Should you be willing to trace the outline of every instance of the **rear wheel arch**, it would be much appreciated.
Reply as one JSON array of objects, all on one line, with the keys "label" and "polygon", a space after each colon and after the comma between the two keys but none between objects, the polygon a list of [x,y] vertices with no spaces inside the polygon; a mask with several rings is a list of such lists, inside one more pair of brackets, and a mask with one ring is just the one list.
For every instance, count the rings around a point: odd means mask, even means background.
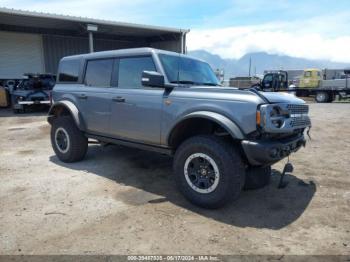
[{"label": "rear wheel arch", "polygon": [[232,121],[225,116],[221,114],[213,112],[202,111],[198,112],[191,113],[181,118],[171,129],[167,138],[167,143],[171,148],[175,149],[184,141],[190,137],[197,135],[206,135],[210,134],[225,135],[229,136],[235,140],[240,140],[244,139],[244,135],[238,126]]},{"label": "rear wheel arch", "polygon": [[48,115],[48,121],[51,125],[54,119],[61,116],[71,116],[79,130],[84,131],[85,129],[85,125],[82,117],[78,109],[73,102],[67,100],[65,101],[60,101],[53,104],[50,109]]}]

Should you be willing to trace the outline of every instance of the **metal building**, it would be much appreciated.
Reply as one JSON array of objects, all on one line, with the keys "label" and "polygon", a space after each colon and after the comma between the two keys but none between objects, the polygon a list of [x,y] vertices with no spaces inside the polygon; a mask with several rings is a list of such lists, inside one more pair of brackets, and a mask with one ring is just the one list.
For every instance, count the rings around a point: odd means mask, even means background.
[{"label": "metal building", "polygon": [[64,56],[91,52],[136,47],[151,47],[184,53],[186,49],[186,34],[189,30],[142,25],[109,21],[97,19],[33,12],[4,8],[0,8],[0,79],[7,79],[20,78],[25,73],[56,73],[59,60]]}]

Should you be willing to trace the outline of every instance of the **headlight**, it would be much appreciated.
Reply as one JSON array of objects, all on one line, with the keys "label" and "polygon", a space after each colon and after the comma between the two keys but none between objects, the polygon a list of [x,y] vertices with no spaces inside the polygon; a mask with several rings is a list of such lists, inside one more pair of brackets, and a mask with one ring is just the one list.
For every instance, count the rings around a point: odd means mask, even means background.
[{"label": "headlight", "polygon": [[258,109],[256,115],[256,121],[257,125],[263,128],[268,128],[279,129],[283,127],[285,120],[285,119],[289,117],[289,113],[278,105],[270,104],[264,104],[266,105],[261,105]]},{"label": "headlight", "polygon": [[271,122],[276,128],[280,128],[283,124],[284,121],[283,120],[284,116],[283,118],[282,109],[280,107],[276,106],[274,106],[270,112],[270,116]]},{"label": "headlight", "polygon": [[270,117],[275,117],[280,115],[281,109],[280,107],[276,106],[274,106],[270,112]]}]

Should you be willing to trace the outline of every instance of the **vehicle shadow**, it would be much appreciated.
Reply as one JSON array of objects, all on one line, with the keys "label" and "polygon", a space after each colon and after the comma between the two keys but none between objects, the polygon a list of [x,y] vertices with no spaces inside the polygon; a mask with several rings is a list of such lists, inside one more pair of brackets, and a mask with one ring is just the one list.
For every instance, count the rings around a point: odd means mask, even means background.
[{"label": "vehicle shadow", "polygon": [[0,108],[0,117],[26,117],[41,116],[45,116],[48,114],[49,108],[49,107],[45,106],[47,107],[37,107],[27,108],[25,112],[21,113],[17,113],[15,114],[11,108]]},{"label": "vehicle shadow", "polygon": [[139,150],[116,146],[109,146],[105,147],[95,145],[90,146],[86,159],[80,162],[68,164],[62,162],[55,156],[51,156],[49,160],[54,163],[70,169],[79,170],[85,170],[96,175],[113,180],[117,183],[136,188],[138,191],[151,193],[152,198],[147,198],[147,194],[135,196],[133,192],[118,193],[114,197],[129,204],[135,205],[146,204],[150,203],[155,204],[167,201],[209,218],[228,224],[241,227],[267,228],[276,230],[285,227],[299,218],[307,207],[316,192],[316,186],[312,181],[305,182],[293,175],[287,175],[284,180],[289,182],[287,187],[283,189],[278,189],[277,187],[280,177],[279,172],[274,170],[270,184],[264,188],[257,190],[247,191],[243,191],[239,199],[218,210],[209,210],[197,207],[191,204],[180,194],[175,185],[172,173],[172,158],[154,153],[147,152]]}]

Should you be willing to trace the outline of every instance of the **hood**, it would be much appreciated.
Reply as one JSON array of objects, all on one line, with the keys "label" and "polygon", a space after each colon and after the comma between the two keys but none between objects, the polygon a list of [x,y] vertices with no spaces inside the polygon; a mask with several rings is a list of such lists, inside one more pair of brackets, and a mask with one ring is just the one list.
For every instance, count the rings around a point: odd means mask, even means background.
[{"label": "hood", "polygon": [[305,102],[304,100],[300,99],[293,95],[288,93],[280,92],[258,92],[263,96],[271,103],[287,103],[300,104],[304,104]]},{"label": "hood", "polygon": [[282,103],[305,104],[304,100],[300,99],[293,95],[288,93],[280,92],[261,92],[263,91],[256,92],[250,91],[247,89],[239,89],[235,87],[228,87],[206,86],[192,86],[187,90],[192,91],[196,90],[201,92],[206,91],[212,93],[216,93],[219,97],[221,93],[223,99],[230,99],[235,98],[229,95],[232,94],[236,94],[245,95],[240,98],[242,99],[250,97],[250,101],[252,96],[259,100],[262,99],[261,96],[268,100],[268,102],[273,103]]}]

